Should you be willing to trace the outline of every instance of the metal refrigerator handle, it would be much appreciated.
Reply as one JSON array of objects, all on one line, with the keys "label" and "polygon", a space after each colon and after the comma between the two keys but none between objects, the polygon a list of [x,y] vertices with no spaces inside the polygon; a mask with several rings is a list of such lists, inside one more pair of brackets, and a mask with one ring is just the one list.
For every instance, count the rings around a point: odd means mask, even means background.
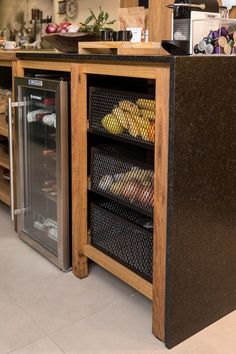
[{"label": "metal refrigerator handle", "polygon": [[13,146],[13,122],[12,109],[13,107],[18,108],[22,107],[26,105],[26,102],[12,102],[12,98],[8,98],[8,103],[9,131],[9,145],[10,165],[10,187],[11,213],[11,220],[14,221],[14,216],[17,214],[21,213],[21,210],[15,210],[14,207],[14,170],[13,172],[14,166]]},{"label": "metal refrigerator handle", "polygon": [[175,4],[170,4],[165,6],[171,9],[179,7],[195,8],[201,8],[199,9],[203,10],[207,7],[206,6],[203,2],[203,4],[195,4],[179,3],[173,3]]}]

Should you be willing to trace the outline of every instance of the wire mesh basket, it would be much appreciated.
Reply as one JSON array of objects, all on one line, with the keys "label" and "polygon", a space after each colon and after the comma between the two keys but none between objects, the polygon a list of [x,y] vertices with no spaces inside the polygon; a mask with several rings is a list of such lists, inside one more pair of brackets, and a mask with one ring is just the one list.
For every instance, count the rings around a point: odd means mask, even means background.
[{"label": "wire mesh basket", "polygon": [[91,228],[90,230],[91,244],[119,262],[149,281],[152,282],[153,235],[153,223],[152,219],[145,217],[137,212],[126,207],[118,204],[112,201],[108,200],[91,204]]},{"label": "wire mesh basket", "polygon": [[102,145],[91,149],[91,190],[99,193],[116,201],[121,202],[125,205],[134,209],[147,215],[152,216],[153,212],[154,196],[154,182],[153,159],[153,154],[146,150],[123,144],[121,145]]},{"label": "wire mesh basket", "polygon": [[153,96],[145,94],[113,90],[96,87],[90,87],[89,122],[89,126],[90,130],[122,138],[126,140],[145,143],[147,145],[153,146],[155,139],[155,128],[156,108],[156,104]]}]

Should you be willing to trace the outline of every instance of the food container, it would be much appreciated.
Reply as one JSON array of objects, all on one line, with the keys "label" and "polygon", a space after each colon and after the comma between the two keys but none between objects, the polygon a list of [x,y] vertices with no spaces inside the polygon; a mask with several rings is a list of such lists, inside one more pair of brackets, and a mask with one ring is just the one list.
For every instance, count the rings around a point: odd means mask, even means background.
[{"label": "food container", "polygon": [[152,216],[153,212],[154,194],[154,186],[153,155],[153,151],[144,150],[137,147],[123,144],[115,144],[111,145],[101,145],[91,150],[91,190],[121,203],[136,210],[146,214]]},{"label": "food container", "polygon": [[193,35],[192,39],[193,47],[193,54],[198,55],[232,55],[236,54],[236,19],[212,18],[210,16],[203,20],[193,20]]}]

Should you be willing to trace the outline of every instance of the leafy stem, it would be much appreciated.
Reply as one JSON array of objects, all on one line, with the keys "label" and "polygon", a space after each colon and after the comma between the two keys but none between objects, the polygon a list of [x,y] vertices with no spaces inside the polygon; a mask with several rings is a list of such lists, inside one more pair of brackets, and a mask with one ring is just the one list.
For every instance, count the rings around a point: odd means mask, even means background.
[{"label": "leafy stem", "polygon": [[89,8],[90,14],[85,20],[84,22],[80,22],[81,27],[80,25],[79,31],[86,32],[91,32],[89,31],[95,32],[99,32],[103,30],[113,30],[113,29],[108,26],[110,25],[115,24],[116,20],[108,21],[109,20],[109,16],[108,12],[103,11],[100,5],[99,9],[100,13],[96,16],[94,12]]}]

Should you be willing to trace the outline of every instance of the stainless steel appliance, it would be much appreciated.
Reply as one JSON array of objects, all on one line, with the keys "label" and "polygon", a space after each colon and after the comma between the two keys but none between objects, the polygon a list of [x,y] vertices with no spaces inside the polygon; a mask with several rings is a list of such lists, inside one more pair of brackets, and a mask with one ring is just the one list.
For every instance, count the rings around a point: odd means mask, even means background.
[{"label": "stainless steel appliance", "polygon": [[[16,200],[14,196],[13,165],[13,147],[10,143],[11,175],[11,193],[12,218],[17,215],[18,230],[21,238],[64,271],[70,268],[70,241],[69,218],[69,185],[68,120],[68,82],[61,80],[47,80],[39,78],[15,78],[15,87],[17,102],[9,102],[10,139],[12,136],[12,107],[16,107],[16,154],[15,159],[16,163],[17,193]],[[18,208],[14,209],[14,201]]]},{"label": "stainless steel appliance", "polygon": [[219,5],[217,0],[174,0],[176,1],[172,4],[166,6],[173,10],[172,33],[172,40],[163,40],[162,43],[163,48],[171,54],[175,55],[188,54],[192,54],[192,21],[197,20],[203,19],[209,16],[211,17],[219,17]]}]

